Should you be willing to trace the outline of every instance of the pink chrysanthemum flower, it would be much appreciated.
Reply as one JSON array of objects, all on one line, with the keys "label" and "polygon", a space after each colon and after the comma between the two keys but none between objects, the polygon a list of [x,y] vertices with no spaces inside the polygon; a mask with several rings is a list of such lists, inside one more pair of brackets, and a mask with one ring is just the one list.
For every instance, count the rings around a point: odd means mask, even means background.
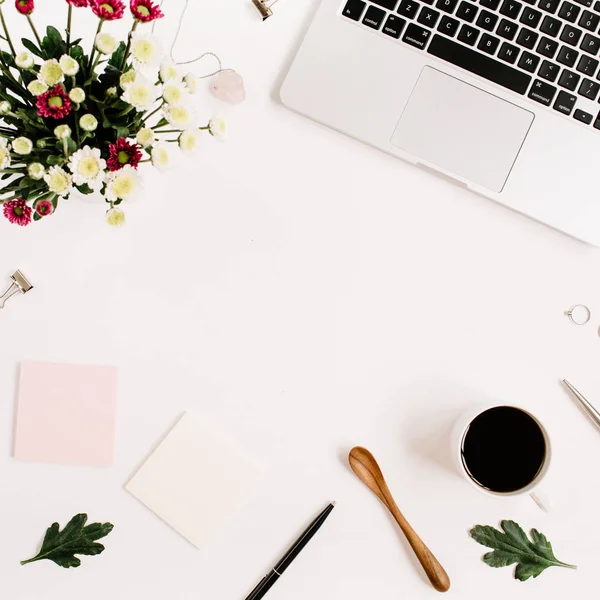
[{"label": "pink chrysanthemum flower", "polygon": [[32,213],[32,209],[26,204],[25,200],[13,200],[13,201],[4,202],[3,209],[4,216],[12,223],[21,226],[27,226],[31,221]]},{"label": "pink chrysanthemum flower", "polygon": [[16,8],[20,13],[25,15],[29,15],[33,12],[34,8],[34,0],[16,0],[15,4]]},{"label": "pink chrysanthemum flower", "polygon": [[38,110],[38,115],[51,118],[58,119],[64,118],[70,114],[72,107],[72,102],[64,90],[61,85],[57,85],[44,93],[38,96],[36,101],[36,105]]},{"label": "pink chrysanthemum flower", "polygon": [[142,22],[150,22],[163,17],[164,15],[158,6],[150,0],[130,0],[130,9],[135,19]]},{"label": "pink chrysanthemum flower", "polygon": [[125,4],[120,0],[90,0],[90,5],[95,15],[104,20],[108,20],[110,21],[119,19],[123,17],[125,8]]},{"label": "pink chrysanthemum flower", "polygon": [[139,163],[142,158],[142,154],[138,146],[139,145],[129,143],[125,138],[120,138],[114,143],[109,145],[109,157],[107,161],[107,166],[111,172],[117,171],[121,169],[126,165],[130,166],[137,169]]},{"label": "pink chrysanthemum flower", "polygon": [[51,202],[47,200],[40,200],[36,205],[35,209],[38,215],[43,217],[52,214],[54,210],[54,208]]},{"label": "pink chrysanthemum flower", "polygon": [[76,7],[85,7],[89,6],[89,1],[87,0],[66,0],[68,4],[69,4]]}]

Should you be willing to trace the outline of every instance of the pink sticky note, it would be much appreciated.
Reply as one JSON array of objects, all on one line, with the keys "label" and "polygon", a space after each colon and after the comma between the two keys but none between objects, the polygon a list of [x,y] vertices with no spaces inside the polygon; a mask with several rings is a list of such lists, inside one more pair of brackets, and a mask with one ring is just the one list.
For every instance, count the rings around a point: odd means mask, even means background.
[{"label": "pink sticky note", "polygon": [[31,362],[22,362],[21,367],[18,400],[14,455],[16,459],[77,465],[108,466],[113,464],[117,386],[117,368],[107,367]]}]

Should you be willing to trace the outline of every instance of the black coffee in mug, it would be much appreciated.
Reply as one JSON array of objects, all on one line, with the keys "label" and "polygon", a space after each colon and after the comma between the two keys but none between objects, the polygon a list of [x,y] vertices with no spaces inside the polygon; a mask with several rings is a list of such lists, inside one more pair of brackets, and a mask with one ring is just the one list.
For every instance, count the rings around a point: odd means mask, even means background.
[{"label": "black coffee in mug", "polygon": [[476,483],[487,490],[499,493],[507,493],[519,491],[533,482],[540,473],[546,460],[547,448],[545,435],[537,421],[525,411],[509,406],[499,406],[487,410],[478,415],[469,425],[463,437],[461,448],[462,462],[467,472]]}]

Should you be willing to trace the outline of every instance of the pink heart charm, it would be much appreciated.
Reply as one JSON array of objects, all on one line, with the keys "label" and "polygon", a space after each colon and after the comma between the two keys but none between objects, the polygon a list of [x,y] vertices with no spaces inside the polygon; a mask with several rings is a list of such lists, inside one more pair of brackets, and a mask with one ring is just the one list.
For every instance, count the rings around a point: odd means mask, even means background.
[{"label": "pink heart charm", "polygon": [[225,70],[216,75],[209,89],[213,95],[222,101],[234,104],[238,104],[244,101],[246,96],[243,79],[237,72],[230,70]]}]

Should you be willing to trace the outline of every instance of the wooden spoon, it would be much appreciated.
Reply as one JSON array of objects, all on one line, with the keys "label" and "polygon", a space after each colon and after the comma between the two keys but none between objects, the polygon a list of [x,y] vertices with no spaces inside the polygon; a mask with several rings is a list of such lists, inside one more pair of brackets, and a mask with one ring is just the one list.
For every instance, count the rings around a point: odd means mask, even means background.
[{"label": "wooden spoon", "polygon": [[363,447],[355,447],[350,451],[349,462],[352,469],[359,479],[365,483],[377,497],[381,500],[391,513],[402,530],[428,577],[432,585],[437,591],[444,592],[448,591],[450,587],[450,580],[445,570],[410,525],[401,512],[395,502],[387,485],[379,465],[371,453]]}]

